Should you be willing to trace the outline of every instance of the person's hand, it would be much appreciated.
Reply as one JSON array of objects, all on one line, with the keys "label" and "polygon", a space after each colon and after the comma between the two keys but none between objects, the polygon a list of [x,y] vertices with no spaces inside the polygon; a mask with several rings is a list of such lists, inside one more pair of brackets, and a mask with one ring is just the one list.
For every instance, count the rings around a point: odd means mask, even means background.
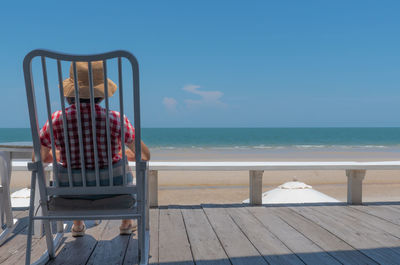
[{"label": "person's hand", "polygon": [[127,149],[126,148],[125,153],[127,157],[128,161],[135,161],[136,159],[135,153],[130,150],[131,149]]},{"label": "person's hand", "polygon": [[[43,162],[46,163],[53,163],[53,157],[51,149],[46,149],[42,152],[45,153],[41,156],[43,156]],[[60,151],[58,150],[56,150],[56,161],[59,162],[60,162]]]},{"label": "person's hand", "polygon": [[[135,161],[136,159],[135,153],[131,150],[129,148],[125,150],[125,153],[127,157],[128,161]],[[142,154],[142,158],[145,162],[146,161],[148,160],[146,155],[143,151]],[[122,155],[122,151],[120,151],[119,155],[123,156]]]}]

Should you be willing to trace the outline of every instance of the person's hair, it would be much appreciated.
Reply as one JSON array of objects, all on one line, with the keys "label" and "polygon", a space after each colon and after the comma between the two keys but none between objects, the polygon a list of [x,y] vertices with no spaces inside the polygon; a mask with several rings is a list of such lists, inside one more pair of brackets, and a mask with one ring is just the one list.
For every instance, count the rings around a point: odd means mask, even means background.
[{"label": "person's hair", "polygon": [[[66,97],[66,99],[69,105],[75,104],[75,98],[73,97]],[[90,99],[87,99],[81,98],[79,99],[80,103],[90,103]],[[103,99],[104,98],[94,98],[94,103],[96,104],[100,103]]]}]

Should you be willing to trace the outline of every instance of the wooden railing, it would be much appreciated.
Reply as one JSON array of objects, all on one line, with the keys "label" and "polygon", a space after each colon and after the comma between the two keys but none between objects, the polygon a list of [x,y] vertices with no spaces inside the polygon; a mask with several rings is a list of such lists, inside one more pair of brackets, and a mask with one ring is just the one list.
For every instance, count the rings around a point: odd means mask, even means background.
[{"label": "wooden railing", "polygon": [[[350,162],[346,161],[344,162],[149,162],[148,186],[149,192],[149,203],[150,207],[158,207],[158,171],[249,171],[249,190],[250,204],[254,205],[258,205],[262,204],[262,180],[264,171],[279,171],[302,170],[344,170],[348,180],[347,204],[362,204],[362,183],[367,170],[400,170],[400,161],[361,162]],[[12,170],[24,171],[27,170],[27,160],[12,160]],[[135,162],[129,162],[130,167],[134,170]],[[50,170],[51,166],[46,169]]]}]

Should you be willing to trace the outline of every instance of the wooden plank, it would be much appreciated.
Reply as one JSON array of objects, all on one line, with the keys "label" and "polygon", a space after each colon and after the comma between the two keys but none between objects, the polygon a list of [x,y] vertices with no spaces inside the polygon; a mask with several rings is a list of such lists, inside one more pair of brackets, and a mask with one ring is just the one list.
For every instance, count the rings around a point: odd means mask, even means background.
[{"label": "wooden plank", "polygon": [[137,264],[139,263],[137,254],[138,248],[138,241],[137,232],[133,234],[132,235],[129,240],[128,247],[127,247],[125,256],[123,261],[123,265],[130,265]]},{"label": "wooden plank", "polygon": [[27,239],[26,238],[28,219],[28,214],[27,210],[19,216],[19,223],[2,246],[0,248],[0,264],[5,263],[9,263],[6,260],[14,255],[17,255],[21,253],[25,256],[26,243]]},{"label": "wooden plank", "polygon": [[182,208],[181,210],[184,220],[194,260],[196,264],[203,265],[207,265],[211,264],[216,265],[231,265],[227,256],[207,218],[202,208],[197,207],[192,209],[186,208]]},{"label": "wooden plank", "polygon": [[[20,235],[23,235],[23,242],[21,242],[21,246],[22,250],[15,253],[4,263],[7,264],[23,264],[25,263],[27,236],[26,238],[27,230],[27,225],[24,230],[20,232]],[[32,244],[31,261],[32,263],[41,257],[43,253],[47,250],[47,246],[45,237],[44,236],[40,238],[37,238],[33,237],[32,240]],[[55,225],[52,226],[53,231],[55,231]]]},{"label": "wooden plank", "polygon": [[217,206],[204,205],[203,208],[207,216],[209,221],[213,228],[232,264],[247,264],[251,265],[262,264],[268,264],[252,244],[246,236],[234,222],[227,212],[223,207]]},{"label": "wooden plank", "polygon": [[[320,207],[316,207],[315,210],[319,211],[323,214],[325,214],[329,216],[333,215],[349,225],[351,227],[357,226],[358,229],[366,231],[385,246],[390,247],[400,247],[400,227],[383,219],[379,218],[346,206],[325,206]],[[400,248],[398,251],[400,254]]]},{"label": "wooden plank", "polygon": [[302,261],[307,264],[340,264],[338,261],[328,254],[321,248],[296,230],[290,226],[275,214],[271,208],[263,207],[256,207],[252,208],[248,208],[251,213],[270,231],[276,236],[292,251],[297,254]]},{"label": "wooden plank", "polygon": [[[35,248],[31,253],[31,263],[33,262],[40,257],[47,248],[46,245],[46,241],[44,237],[40,238],[32,238],[32,248],[36,247]],[[24,264],[25,262],[26,252],[26,235],[25,238],[25,243],[22,243],[21,245],[23,249],[22,251],[19,251],[10,256],[4,263],[2,262],[1,264]]]},{"label": "wooden plank", "polygon": [[193,264],[192,254],[191,253],[190,246],[186,232],[185,227],[180,209],[160,209],[159,220],[159,263],[176,263],[180,265]]},{"label": "wooden plank", "polygon": [[149,264],[158,264],[159,260],[159,231],[159,215],[160,213],[158,208],[154,209],[150,209],[150,245],[149,256],[150,254],[149,260]]},{"label": "wooden plank", "polygon": [[361,228],[356,224],[345,221],[334,215],[324,214],[314,209],[318,207],[289,207],[294,211],[317,224],[349,244],[354,248],[357,249],[365,255],[372,259],[380,264],[396,264],[396,260],[400,260],[400,256],[399,253],[385,244],[379,234],[373,233],[370,229],[368,230]]},{"label": "wooden plank", "polygon": [[352,217],[361,219],[368,218],[364,220],[368,224],[375,226],[395,236],[400,238],[400,213],[388,207],[374,206],[351,206],[351,207],[339,209],[342,212]]},{"label": "wooden plank", "polygon": [[[83,237],[73,238],[70,231],[66,231],[64,235],[65,240],[60,247],[56,252],[56,259],[50,260],[48,264],[54,265],[55,264],[85,264],[89,258],[97,244],[97,240],[100,236],[102,231],[106,225],[108,221],[103,221],[98,225],[94,226],[94,221],[85,221],[87,226],[86,235]],[[39,258],[42,253],[47,249],[44,236],[39,243],[35,245],[35,256],[32,257],[32,261],[35,259]]]},{"label": "wooden plank", "polygon": [[393,211],[395,211],[399,213],[400,213],[400,205],[396,204],[389,204],[387,205],[382,205],[379,207],[384,207],[389,209]]},{"label": "wooden plank", "polygon": [[373,205],[369,206],[365,206],[362,205],[358,206],[350,206],[353,208],[358,210],[369,214],[388,221],[394,224],[399,225],[400,225],[400,211],[393,207],[384,205],[378,206]]},{"label": "wooden plank", "polygon": [[120,236],[119,233],[120,220],[110,220],[105,227],[98,242],[96,247],[92,253],[87,263],[88,265],[97,264],[122,264],[124,259],[125,254],[128,246],[129,240],[132,235]]},{"label": "wooden plank", "polygon": [[252,243],[258,251],[264,258],[269,264],[304,264],[298,257],[298,256],[289,249],[273,234],[263,225],[259,221],[259,220],[250,213],[247,209],[243,207],[244,208],[228,208],[227,210],[230,215],[234,221],[237,225]]},{"label": "wooden plank", "polygon": [[377,264],[376,262],[361,253],[342,240],[318,225],[291,210],[284,207],[280,207],[273,210],[278,216],[288,224],[308,238],[339,261],[344,264]]}]

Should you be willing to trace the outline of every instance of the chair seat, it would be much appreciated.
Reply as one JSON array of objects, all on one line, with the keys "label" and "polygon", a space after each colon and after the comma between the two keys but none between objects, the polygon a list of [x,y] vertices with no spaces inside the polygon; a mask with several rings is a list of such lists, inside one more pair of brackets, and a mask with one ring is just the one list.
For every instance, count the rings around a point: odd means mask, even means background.
[{"label": "chair seat", "polygon": [[127,195],[119,195],[107,198],[93,200],[85,199],[81,199],[56,197],[52,197],[48,202],[48,207],[50,211],[56,211],[89,210],[107,210],[130,209],[134,209],[136,201],[134,195],[125,194]]}]

